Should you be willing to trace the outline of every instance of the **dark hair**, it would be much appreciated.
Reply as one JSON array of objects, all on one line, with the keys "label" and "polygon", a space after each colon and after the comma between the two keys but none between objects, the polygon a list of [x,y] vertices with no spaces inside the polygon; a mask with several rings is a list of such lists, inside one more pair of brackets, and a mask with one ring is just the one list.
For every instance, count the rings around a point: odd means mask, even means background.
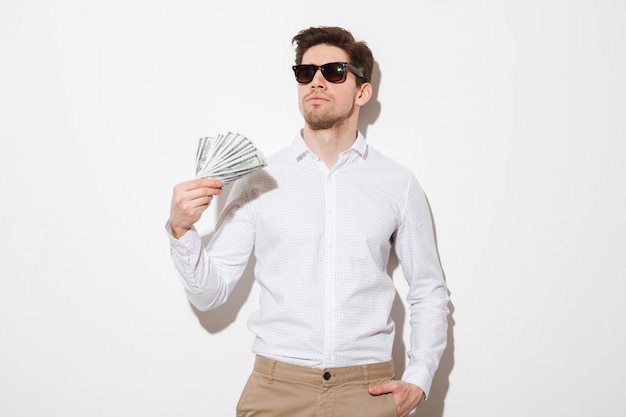
[{"label": "dark hair", "polygon": [[312,27],[300,31],[292,40],[292,44],[295,44],[295,63],[298,65],[302,63],[303,56],[308,49],[316,45],[325,44],[337,47],[343,50],[347,53],[350,63],[360,69],[363,73],[365,77],[365,81],[357,77],[357,85],[361,85],[364,81],[370,82],[374,63],[373,53],[364,41],[356,41],[351,32],[339,27],[322,27]]}]

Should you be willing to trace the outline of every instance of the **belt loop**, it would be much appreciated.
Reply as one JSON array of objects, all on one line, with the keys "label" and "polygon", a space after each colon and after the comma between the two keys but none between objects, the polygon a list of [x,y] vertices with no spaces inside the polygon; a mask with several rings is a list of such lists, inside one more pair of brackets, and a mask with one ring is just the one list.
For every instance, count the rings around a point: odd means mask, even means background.
[{"label": "belt loop", "polygon": [[275,368],[277,360],[272,360],[270,364],[270,368],[268,374],[268,383],[271,384],[273,383]]},{"label": "belt loop", "polygon": [[369,384],[369,374],[368,367],[367,365],[363,365],[361,366],[363,377],[363,383],[365,388],[368,388]]}]

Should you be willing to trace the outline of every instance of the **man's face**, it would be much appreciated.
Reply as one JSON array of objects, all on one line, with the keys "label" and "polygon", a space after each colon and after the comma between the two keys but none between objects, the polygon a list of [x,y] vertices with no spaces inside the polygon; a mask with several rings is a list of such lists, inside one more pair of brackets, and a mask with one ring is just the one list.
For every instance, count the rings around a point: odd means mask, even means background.
[{"label": "man's face", "polygon": [[[315,74],[313,80],[306,84],[298,84],[298,90],[299,108],[308,126],[314,130],[328,129],[339,126],[352,117],[357,117],[355,113],[356,107],[355,101],[361,89],[356,85],[355,75],[350,71],[346,69],[347,73],[346,81],[339,83],[334,83],[327,81],[319,70]],[[302,64],[322,65],[333,62],[348,62],[348,57],[346,52],[337,47],[322,44],[309,48],[302,57]]]}]

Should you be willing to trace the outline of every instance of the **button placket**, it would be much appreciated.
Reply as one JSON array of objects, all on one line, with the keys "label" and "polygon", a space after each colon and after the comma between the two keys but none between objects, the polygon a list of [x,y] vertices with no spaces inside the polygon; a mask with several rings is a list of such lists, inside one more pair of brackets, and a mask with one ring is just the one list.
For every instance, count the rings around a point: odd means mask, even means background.
[{"label": "button placket", "polygon": [[324,267],[324,285],[325,289],[324,308],[324,359],[327,365],[331,366],[334,362],[334,354],[336,343],[336,287],[335,289],[336,281],[336,254],[335,250],[336,228],[336,182],[334,172],[329,172],[326,177],[325,194],[325,244]]}]

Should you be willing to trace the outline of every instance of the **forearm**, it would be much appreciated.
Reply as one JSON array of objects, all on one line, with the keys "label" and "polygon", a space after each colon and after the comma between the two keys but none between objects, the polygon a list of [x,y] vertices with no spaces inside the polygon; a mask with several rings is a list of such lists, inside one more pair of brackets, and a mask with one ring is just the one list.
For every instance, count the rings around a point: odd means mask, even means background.
[{"label": "forearm", "polygon": [[216,307],[225,301],[229,292],[228,287],[215,271],[211,271],[212,267],[207,255],[202,245],[201,237],[193,227],[177,240],[168,221],[166,228],[170,242],[170,252],[175,271],[187,294],[189,300],[197,309],[206,310]]},{"label": "forearm", "polygon": [[429,297],[422,299],[415,303],[410,305],[410,322],[411,326],[410,345],[408,352],[409,363],[401,379],[418,386],[424,390],[425,394],[429,394],[434,376],[447,343],[448,316],[449,312],[448,305],[449,299],[447,289],[442,281],[442,285],[434,288]]}]

